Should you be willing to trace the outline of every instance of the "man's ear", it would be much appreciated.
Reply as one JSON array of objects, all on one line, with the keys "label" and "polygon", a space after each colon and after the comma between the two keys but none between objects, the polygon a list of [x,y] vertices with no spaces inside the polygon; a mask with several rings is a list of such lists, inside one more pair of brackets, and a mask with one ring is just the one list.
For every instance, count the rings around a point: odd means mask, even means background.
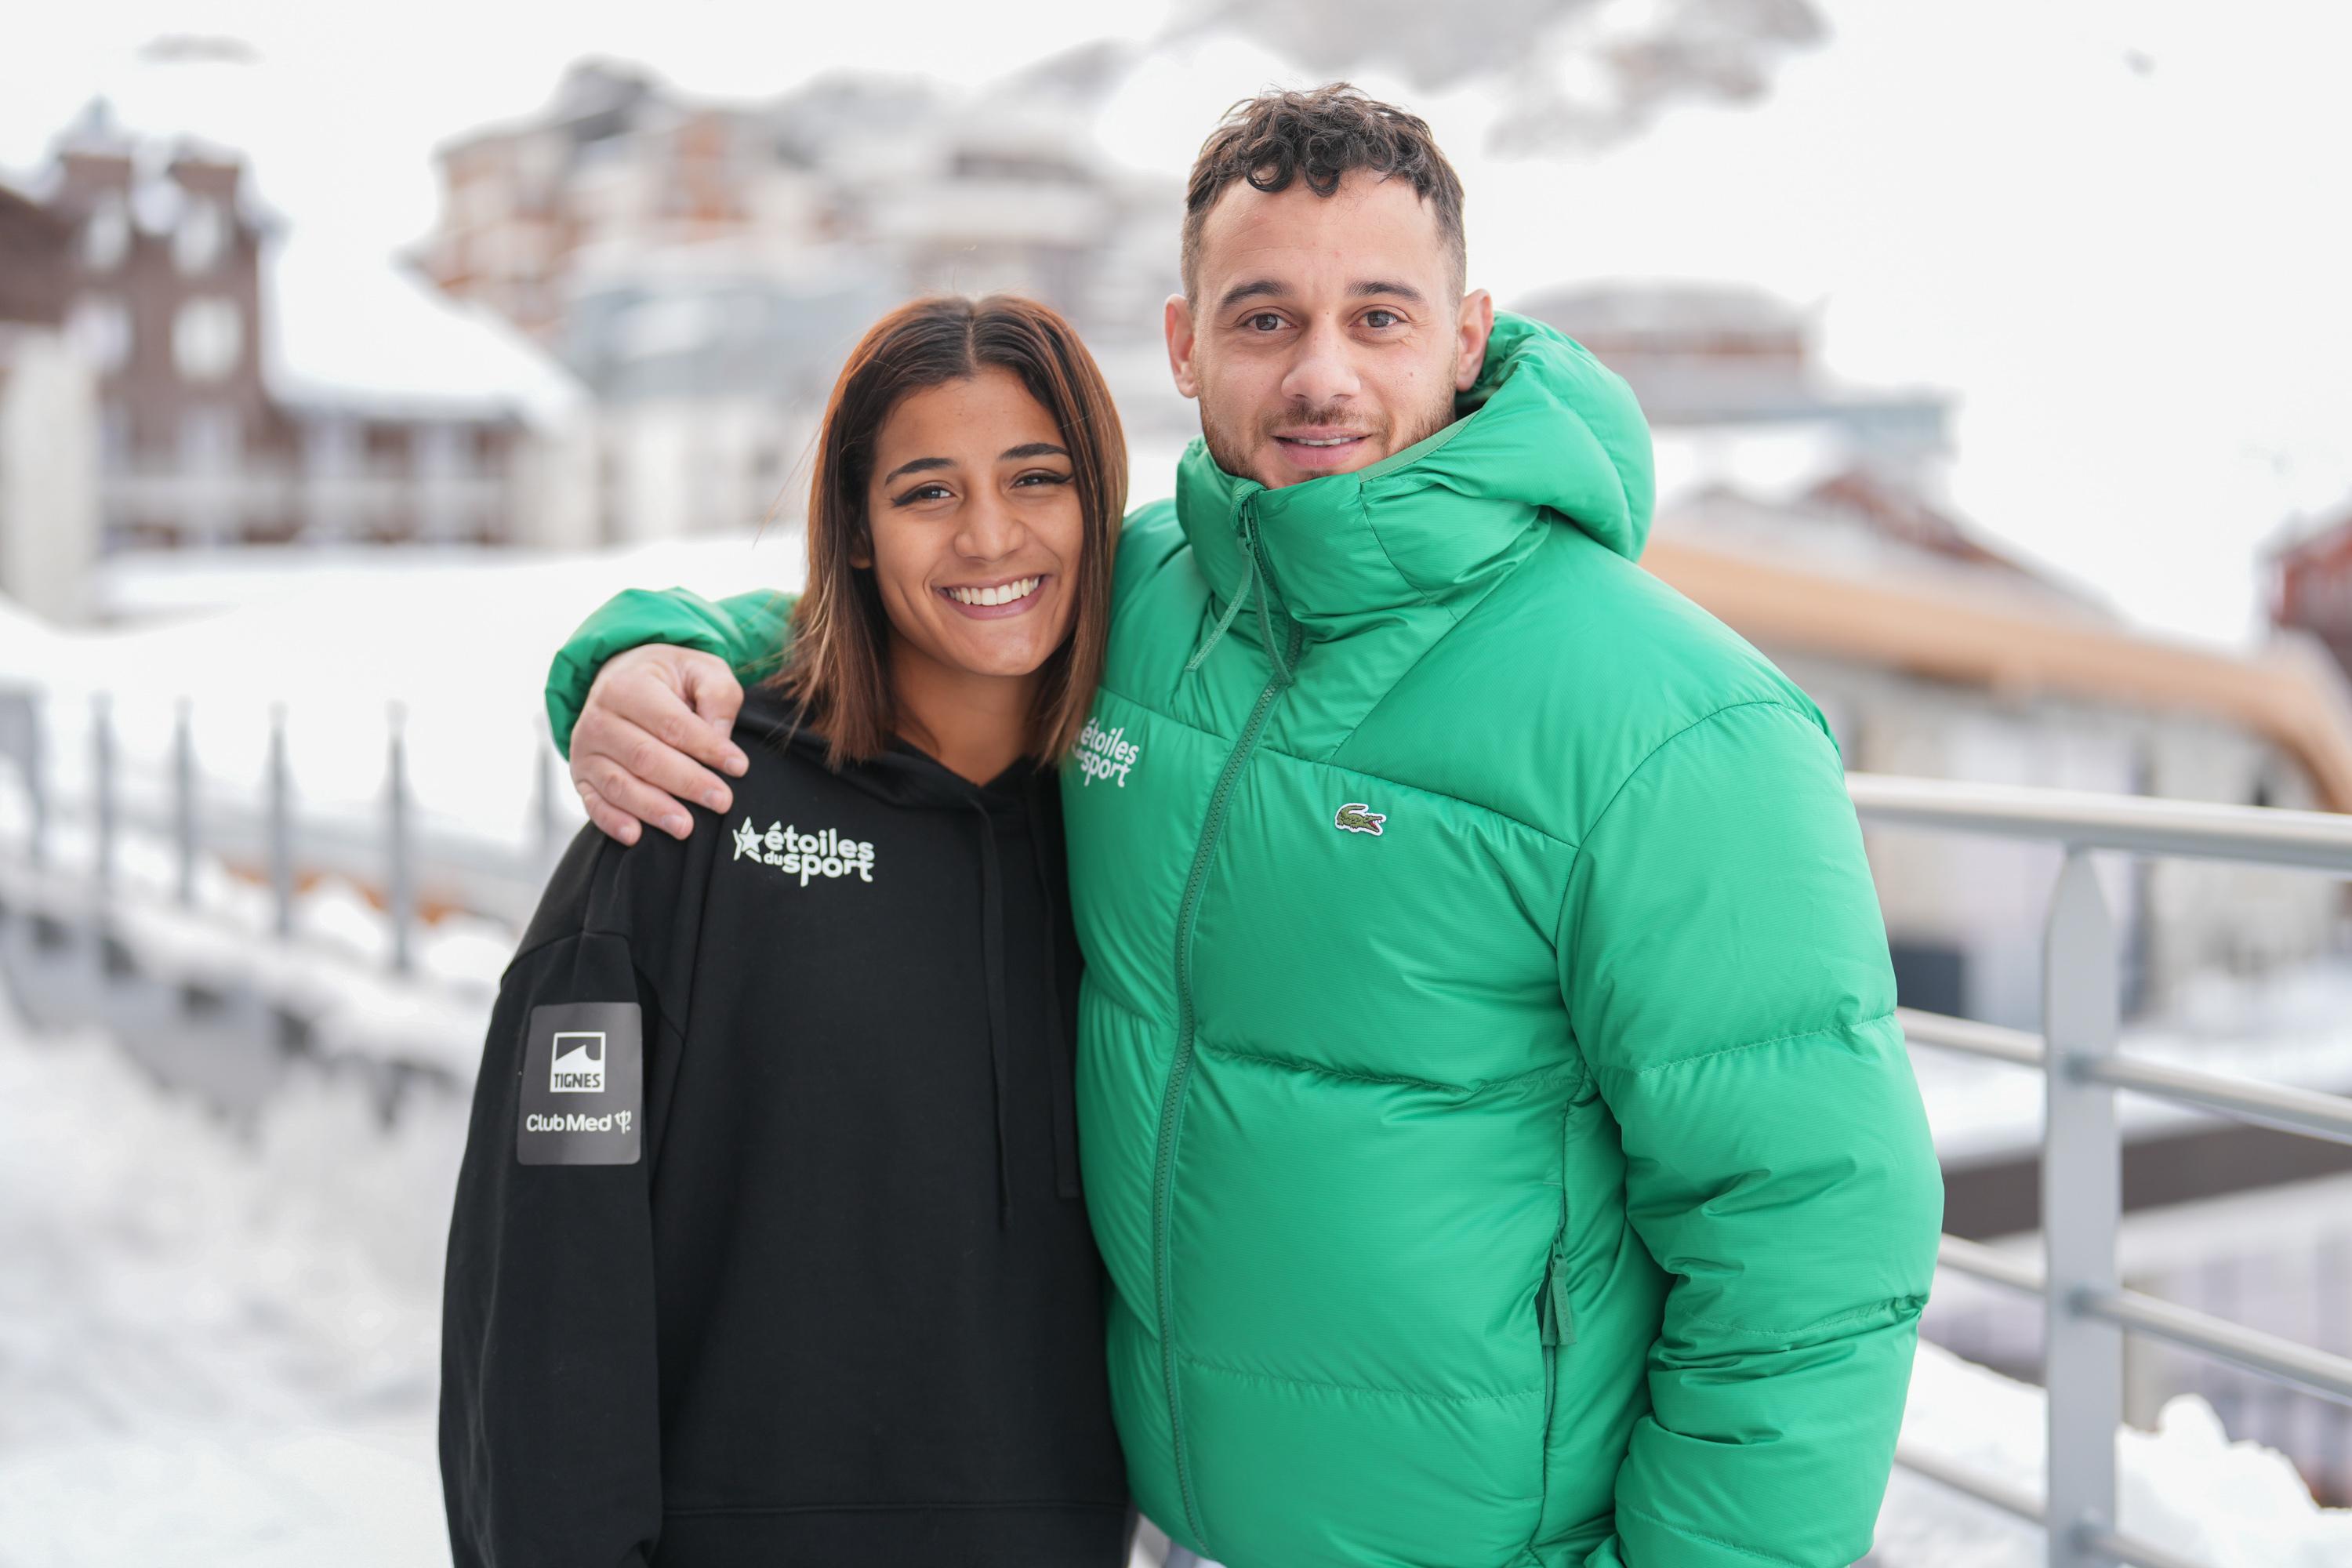
[{"label": "man's ear", "polygon": [[1465,393],[1475,384],[1483,369],[1494,321],[1494,307],[1490,293],[1483,289],[1465,293],[1461,304],[1458,327],[1459,336],[1454,382],[1457,392]]},{"label": "man's ear", "polygon": [[1192,310],[1184,294],[1170,295],[1164,305],[1164,331],[1171,373],[1177,391],[1190,400],[1198,396],[1199,387],[1193,362],[1195,337]]}]

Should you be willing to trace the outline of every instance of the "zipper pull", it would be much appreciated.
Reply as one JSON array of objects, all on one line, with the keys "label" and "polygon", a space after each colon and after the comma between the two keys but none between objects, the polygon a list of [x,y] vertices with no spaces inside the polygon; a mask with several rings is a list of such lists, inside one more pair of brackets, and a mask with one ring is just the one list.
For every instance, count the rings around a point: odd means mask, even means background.
[{"label": "zipper pull", "polygon": [[1555,1238],[1548,1258],[1543,1291],[1538,1300],[1538,1313],[1542,1343],[1548,1347],[1575,1343],[1573,1314],[1569,1293],[1562,1238]]}]

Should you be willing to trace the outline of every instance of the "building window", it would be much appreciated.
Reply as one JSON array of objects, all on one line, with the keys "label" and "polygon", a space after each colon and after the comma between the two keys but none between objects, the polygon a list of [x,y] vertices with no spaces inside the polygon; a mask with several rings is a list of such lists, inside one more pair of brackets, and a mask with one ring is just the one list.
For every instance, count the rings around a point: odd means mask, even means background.
[{"label": "building window", "polygon": [[242,347],[242,318],[234,302],[219,299],[198,299],[184,303],[175,318],[173,334],[173,358],[182,376],[198,382],[219,380],[237,365]]},{"label": "building window", "polygon": [[186,474],[200,476],[222,476],[235,471],[242,460],[241,422],[235,409],[204,405],[184,412],[180,429],[180,463]]},{"label": "building window", "polygon": [[188,204],[173,237],[173,256],[179,270],[186,276],[199,276],[215,268],[226,247],[227,222],[221,205],[212,198],[198,198]]},{"label": "building window", "polygon": [[131,319],[125,301],[110,295],[89,295],[77,300],[68,321],[68,335],[82,356],[103,376],[120,372],[130,360],[132,344]]},{"label": "building window", "polygon": [[131,237],[127,208],[120,196],[110,195],[100,202],[89,219],[83,234],[83,258],[86,265],[94,271],[110,271],[120,266],[127,254]]}]

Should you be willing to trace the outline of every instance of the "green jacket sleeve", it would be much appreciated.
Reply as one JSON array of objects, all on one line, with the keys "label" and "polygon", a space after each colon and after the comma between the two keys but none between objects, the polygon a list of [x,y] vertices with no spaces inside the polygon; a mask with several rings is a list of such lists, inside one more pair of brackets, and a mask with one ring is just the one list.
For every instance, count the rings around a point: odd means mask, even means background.
[{"label": "green jacket sleeve", "polygon": [[772,590],[755,591],[713,603],[682,587],[663,591],[627,589],[606,602],[583,622],[554,657],[546,682],[545,700],[555,745],[567,759],[573,730],[597,671],[607,659],[632,647],[655,643],[696,648],[723,658],[746,683],[772,672],[784,655],[794,596]]},{"label": "green jacket sleeve", "polygon": [[1586,1568],[1842,1568],[1866,1555],[1890,1468],[1941,1223],[1942,1187],[1930,1136],[1898,1025],[1885,929],[1834,746],[1811,717],[1792,704],[1759,700],[1722,709],[1658,745],[1617,791],[1581,842],[1562,907],[1562,984],[1578,1037],[1623,1135],[1628,1219],[1669,1279],[1661,1331],[1646,1360],[1652,1411],[1638,1421],[1615,1485],[1615,1534],[1587,1557]]}]

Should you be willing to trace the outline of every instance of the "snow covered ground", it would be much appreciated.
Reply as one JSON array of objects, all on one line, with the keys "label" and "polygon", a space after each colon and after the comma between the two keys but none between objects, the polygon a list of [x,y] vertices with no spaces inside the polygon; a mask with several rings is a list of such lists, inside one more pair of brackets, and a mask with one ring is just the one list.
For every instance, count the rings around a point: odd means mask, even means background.
[{"label": "snow covered ground", "polygon": [[126,1564],[412,1565],[447,1561],[433,1457],[440,1252],[465,1121],[455,1101],[384,1131],[354,1089],[298,1079],[244,1142],[195,1103],[163,1094],[97,1034],[32,1038],[10,1018],[0,1024],[0,1558],[8,1568],[122,1568]]},{"label": "snow covered ground", "polygon": [[[77,1568],[157,1563],[413,1567],[446,1560],[433,1438],[441,1247],[465,1120],[460,1098],[415,1099],[389,1130],[349,1083],[298,1076],[248,1133],[236,1134],[196,1103],[163,1093],[97,1033],[35,1036],[0,1014],[0,1104],[10,1108],[0,1144],[0,1568]],[[2323,1568],[2352,1562],[2352,1513],[2318,1511],[2283,1456],[2228,1441],[2202,1402],[2182,1398],[2167,1406],[2162,1432],[2125,1436],[2125,1526],[2217,1568]],[[1906,1439],[2030,1489],[2040,1484],[2041,1394],[1927,1346],[1921,1352],[1906,1422]],[[1871,1568],[2031,1568],[2041,1561],[2037,1531],[1901,1471],[1892,1483]]]},{"label": "snow covered ground", "polygon": [[[2231,1443],[2210,1406],[2195,1396],[2179,1396],[2164,1405],[2157,1432],[2123,1431],[2119,1457],[2119,1525],[2126,1533],[2213,1568],[2340,1568],[2352,1562],[2352,1510],[2320,1510],[2286,1457],[2250,1443]],[[1932,1344],[1923,1344],[1916,1359],[1904,1426],[1904,1442],[2033,1496],[2042,1490],[2046,1405],[2042,1391],[1977,1367]],[[2045,1560],[2042,1530],[1898,1468],[1881,1513],[1870,1568],[2041,1568]]]}]

